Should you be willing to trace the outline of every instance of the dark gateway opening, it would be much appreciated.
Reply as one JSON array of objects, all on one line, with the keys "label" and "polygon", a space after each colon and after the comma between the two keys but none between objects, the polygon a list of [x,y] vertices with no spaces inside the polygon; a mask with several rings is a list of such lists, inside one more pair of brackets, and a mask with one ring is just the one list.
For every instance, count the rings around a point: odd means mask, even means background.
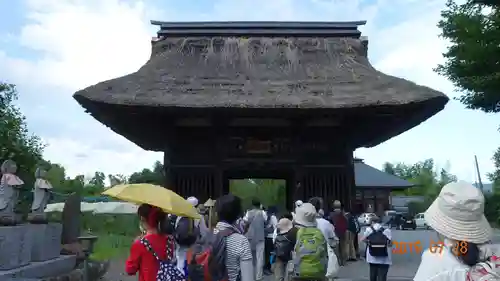
[{"label": "dark gateway opening", "polygon": [[368,39],[362,36],[357,27],[365,22],[207,22],[185,23],[151,22],[161,28],[152,42],[151,58],[137,72],[91,86],[75,93],[74,98],[96,119],[114,131],[145,149],[165,152],[166,186],[184,196],[196,194],[201,201],[229,192],[229,180],[239,174],[245,178],[275,178],[264,173],[272,173],[286,180],[286,205],[291,208],[294,200],[320,196],[329,203],[338,198],[349,209],[355,202],[355,193],[353,151],[360,147],[373,147],[419,124],[443,109],[448,100],[444,94],[409,81],[381,73],[371,66],[368,59]]},{"label": "dark gateway opening", "polygon": [[234,179],[230,180],[229,192],[241,198],[242,198],[243,209],[246,210],[251,208],[253,198],[257,198],[265,208],[274,207],[281,213],[286,211],[286,180],[280,179],[272,179],[254,178],[252,179]]}]

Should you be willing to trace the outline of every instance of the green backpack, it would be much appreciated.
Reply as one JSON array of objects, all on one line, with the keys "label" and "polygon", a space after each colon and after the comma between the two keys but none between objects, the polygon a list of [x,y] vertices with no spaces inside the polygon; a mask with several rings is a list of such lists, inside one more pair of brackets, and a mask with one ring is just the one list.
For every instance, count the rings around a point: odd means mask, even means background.
[{"label": "green backpack", "polygon": [[294,277],[299,278],[309,279],[324,278],[327,270],[328,259],[327,248],[327,243],[321,231],[315,227],[308,227],[304,228],[299,228],[297,234],[297,239],[294,250],[295,256],[293,260],[294,264],[294,268],[293,273]]}]

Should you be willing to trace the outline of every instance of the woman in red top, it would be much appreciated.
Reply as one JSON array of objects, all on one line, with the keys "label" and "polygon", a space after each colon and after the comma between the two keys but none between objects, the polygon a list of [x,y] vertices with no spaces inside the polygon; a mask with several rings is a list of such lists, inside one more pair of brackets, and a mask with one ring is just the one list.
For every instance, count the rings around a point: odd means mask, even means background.
[{"label": "woman in red top", "polygon": [[138,214],[141,226],[145,233],[136,239],[131,246],[130,254],[127,260],[125,269],[127,274],[134,275],[139,271],[139,281],[157,281],[157,275],[160,268],[160,263],[146,247],[141,241],[142,238],[146,239],[149,243],[151,247],[161,260],[175,260],[175,242],[173,236],[161,233],[162,225],[166,220],[166,214],[159,208],[146,204],[142,204],[138,209]]}]

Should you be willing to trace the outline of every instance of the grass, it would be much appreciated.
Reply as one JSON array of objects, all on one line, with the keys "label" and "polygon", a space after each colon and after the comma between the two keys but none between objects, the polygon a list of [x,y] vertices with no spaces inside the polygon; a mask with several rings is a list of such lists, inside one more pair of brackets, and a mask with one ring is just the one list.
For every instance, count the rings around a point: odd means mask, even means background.
[{"label": "grass", "polygon": [[[81,231],[82,235],[87,234],[94,235],[99,237],[94,246],[94,250],[91,257],[96,260],[106,260],[110,259],[123,258],[127,256],[129,252],[130,246],[139,233],[139,224],[137,216],[134,214],[102,214],[82,213],[81,222]],[[61,213],[51,213],[49,217],[51,221],[61,221]]]},{"label": "grass", "polygon": [[106,234],[100,234],[98,239],[94,247],[94,251],[91,256],[92,259],[97,260],[106,260],[111,259],[122,258],[127,257],[132,242],[135,237],[125,236],[126,235]]},{"label": "grass", "polygon": [[82,228],[91,234],[99,237],[94,247],[93,253],[91,257],[96,260],[105,260],[109,259],[122,258],[127,256],[131,245],[134,239],[139,233],[139,222],[136,215],[122,214],[113,215],[109,214],[101,214],[95,215],[87,213],[82,216]]}]

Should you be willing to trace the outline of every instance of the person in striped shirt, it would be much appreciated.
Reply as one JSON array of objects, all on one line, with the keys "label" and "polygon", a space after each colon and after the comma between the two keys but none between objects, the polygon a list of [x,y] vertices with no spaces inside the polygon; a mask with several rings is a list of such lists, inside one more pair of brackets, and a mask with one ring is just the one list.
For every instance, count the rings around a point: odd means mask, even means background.
[{"label": "person in striped shirt", "polygon": [[228,194],[217,199],[215,208],[219,219],[214,230],[215,234],[225,229],[230,228],[234,229],[234,233],[228,236],[226,242],[226,255],[225,264],[228,276],[228,281],[254,281],[254,271],[252,254],[249,241],[248,240],[235,225],[241,213],[241,199],[235,195]]}]

